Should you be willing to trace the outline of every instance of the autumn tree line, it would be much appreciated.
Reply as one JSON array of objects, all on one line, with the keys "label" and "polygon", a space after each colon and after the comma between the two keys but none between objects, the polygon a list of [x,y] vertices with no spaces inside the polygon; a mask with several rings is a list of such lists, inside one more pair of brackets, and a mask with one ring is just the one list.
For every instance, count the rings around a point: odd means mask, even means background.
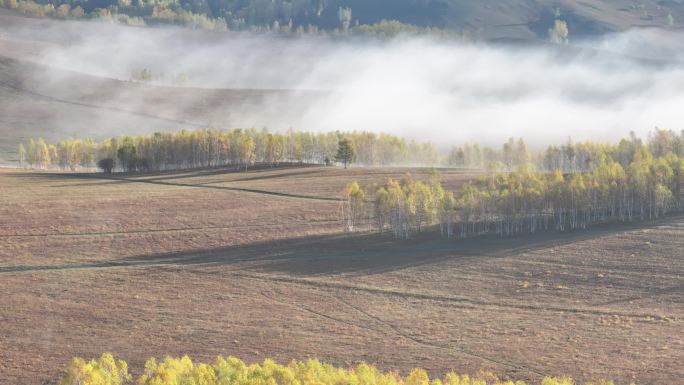
[{"label": "autumn tree line", "polygon": [[563,145],[551,145],[538,151],[531,151],[525,141],[521,138],[510,138],[499,148],[488,147],[477,144],[465,144],[452,146],[442,163],[446,166],[485,169],[492,171],[513,171],[523,165],[532,165],[537,171],[552,171],[559,170],[565,173],[580,171],[589,171],[595,164],[595,160],[600,153],[607,153],[624,167],[629,165],[638,147],[646,145],[654,157],[659,158],[669,153],[673,153],[679,156],[684,152],[684,130],[678,134],[673,131],[656,128],[649,136],[645,143],[632,132],[628,138],[623,138],[616,144],[597,143],[589,141],[574,143],[570,139]]},{"label": "autumn tree line", "polygon": [[570,144],[560,147],[552,146],[539,154],[540,166],[535,168],[525,154],[523,142],[509,141],[501,152],[492,157],[503,157],[498,167],[490,167],[486,176],[466,183],[456,192],[448,192],[443,189],[438,171],[432,171],[426,181],[416,181],[409,174],[400,180],[388,179],[384,184],[362,187],[356,182],[351,182],[343,192],[343,210],[346,230],[368,229],[359,224],[371,224],[378,232],[391,231],[396,238],[407,239],[427,228],[438,227],[442,236],[463,238],[475,235],[494,234],[505,236],[549,230],[565,231],[584,228],[594,224],[610,222],[655,219],[673,212],[684,212],[684,133],[677,135],[671,131],[659,130],[645,143],[633,135],[615,145],[590,143]]},{"label": "autumn tree line", "polygon": [[678,134],[669,130],[655,129],[645,143],[633,133],[616,144],[585,142],[574,143],[570,140],[562,145],[552,145],[540,150],[531,150],[522,138],[510,138],[498,148],[466,143],[453,146],[446,151],[440,151],[433,143],[412,141],[396,136],[362,131],[317,133],[296,131],[291,129],[284,133],[275,133],[251,128],[230,130],[208,129],[184,130],[174,133],[157,133],[150,135],[115,137],[99,142],[89,139],[71,139],[49,144],[40,138],[23,143],[18,147],[18,156],[21,167],[77,171],[93,169],[103,159],[110,158],[113,163],[112,171],[150,171],[252,164],[259,163],[276,164],[280,162],[323,164],[335,160],[342,141],[347,143],[345,150],[351,154],[350,162],[366,166],[385,166],[389,165],[438,166],[487,170],[491,172],[514,171],[523,166],[529,166],[538,171],[550,172],[558,170],[564,173],[591,171],[595,166],[597,157],[607,155],[625,168],[630,164],[638,148],[646,146],[653,157],[660,158],[670,153],[680,156],[684,150],[684,131]]},{"label": "autumn tree line", "polygon": [[[268,359],[261,364],[249,365],[235,357],[217,357],[212,363],[195,363],[187,356],[180,358],[167,357],[160,361],[152,358],[145,363],[143,373],[134,381],[125,361],[116,359],[110,354],[105,353],[100,357],[87,362],[79,358],[74,358],[57,385],[185,385],[337,385],[341,384],[356,385],[526,385],[524,381],[499,380],[496,375],[490,372],[480,371],[476,376],[458,375],[452,371],[446,374],[443,379],[437,378],[430,379],[426,371],[422,369],[414,369],[406,376],[402,376],[396,372],[383,372],[364,362],[350,368],[341,368],[312,359],[305,361],[294,360],[285,366]],[[541,381],[541,385],[575,385],[574,381],[568,377],[558,378],[546,377]],[[612,381],[599,381],[585,385],[612,385]]]},{"label": "autumn tree line", "polygon": [[[352,162],[363,165],[430,165],[439,163],[439,153],[433,143],[410,141],[392,135],[363,132],[343,133],[339,132],[317,133],[290,130],[284,133],[273,133],[266,130],[246,129],[223,130],[213,129],[184,130],[176,133],[157,133],[150,135],[117,137],[98,142],[88,139],[84,140],[74,139],[50,144],[39,138],[20,145],[18,151],[21,167],[78,171],[98,167],[107,172],[120,171],[124,172],[155,171],[211,167],[234,166],[246,169],[257,163],[275,166],[283,162],[315,164],[331,164],[337,159],[342,163]],[[341,141],[349,144],[347,151],[349,158],[340,159],[338,155]]]}]

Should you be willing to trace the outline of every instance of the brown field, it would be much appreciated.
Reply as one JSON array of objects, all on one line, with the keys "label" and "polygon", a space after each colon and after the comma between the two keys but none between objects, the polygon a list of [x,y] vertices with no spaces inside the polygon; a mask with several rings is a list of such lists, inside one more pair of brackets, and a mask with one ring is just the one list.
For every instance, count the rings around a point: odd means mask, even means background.
[{"label": "brown field", "polygon": [[[92,357],[108,350],[129,361],[135,374],[149,356],[190,354],[195,359],[210,360],[217,354],[238,356],[252,363],[271,357],[281,361],[314,357],[342,366],[362,360],[404,373],[418,365],[436,376],[452,369],[461,372],[493,371],[501,376],[537,381],[544,375],[570,375],[581,381],[609,377],[621,384],[676,384],[684,377],[684,216],[636,226],[607,226],[580,233],[550,233],[510,239],[488,238],[455,241],[424,235],[408,241],[393,241],[389,235],[342,233],[337,196],[348,180],[359,179],[363,184],[403,175],[408,169],[333,169],[314,167],[241,172],[195,171],[109,179],[94,176],[0,170],[0,375],[6,384],[53,384],[72,356]],[[451,190],[471,176],[455,171],[444,171],[444,183]],[[426,170],[410,170],[417,179],[425,178]]]}]

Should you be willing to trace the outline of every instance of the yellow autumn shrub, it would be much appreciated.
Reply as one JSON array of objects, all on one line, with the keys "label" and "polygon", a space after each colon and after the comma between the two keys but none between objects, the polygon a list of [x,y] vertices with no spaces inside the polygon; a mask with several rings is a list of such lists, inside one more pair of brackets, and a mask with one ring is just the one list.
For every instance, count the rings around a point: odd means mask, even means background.
[{"label": "yellow autumn shrub", "polygon": [[57,385],[123,385],[127,384],[131,381],[132,377],[128,372],[128,367],[126,362],[122,360],[115,360],[113,356],[108,353],[104,353],[99,358],[86,362],[80,358],[74,358],[60,381]]},{"label": "yellow autumn shrub", "polygon": [[[160,361],[152,357],[146,362],[142,373],[135,383],[128,371],[128,367],[125,361],[117,360],[109,353],[105,353],[99,358],[87,362],[80,358],[74,358],[57,385],[527,385],[521,381],[501,381],[493,373],[481,372],[473,376],[457,374],[453,372],[447,373],[444,378],[430,379],[426,371],[419,368],[413,369],[405,378],[395,372],[383,372],[371,365],[363,363],[348,369],[341,368],[312,359],[305,361],[292,361],[285,366],[268,359],[261,364],[248,365],[238,358],[218,356],[211,364],[203,363],[194,363],[187,355],[180,358],[167,357]],[[543,379],[540,385],[576,385],[572,379],[565,377],[554,378],[548,377]],[[586,385],[614,385],[611,381],[602,381]]]}]

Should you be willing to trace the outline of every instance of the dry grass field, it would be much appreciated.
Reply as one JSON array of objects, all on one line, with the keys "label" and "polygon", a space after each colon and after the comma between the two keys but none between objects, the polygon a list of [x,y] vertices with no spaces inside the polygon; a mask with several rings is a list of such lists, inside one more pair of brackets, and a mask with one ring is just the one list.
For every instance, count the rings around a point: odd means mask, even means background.
[{"label": "dry grass field", "polygon": [[[493,371],[501,376],[537,381],[545,375],[571,375],[580,381],[609,377],[621,384],[676,384],[684,375],[684,217],[673,217],[642,225],[600,227],[587,232],[501,239],[493,237],[458,241],[423,235],[408,241],[393,241],[389,235],[342,233],[337,196],[346,183],[355,178],[366,184],[410,171],[417,179],[425,178],[427,170],[310,167],[236,172],[213,170],[111,178],[5,170],[0,173],[0,374],[6,384],[52,384],[72,356],[94,357],[107,350],[127,360],[136,374],[149,356],[190,354],[196,360],[209,360],[217,354],[238,356],[252,363],[271,357],[281,361],[314,357],[343,366],[362,360],[404,373],[417,365],[436,375],[452,369],[461,372]],[[454,171],[443,172],[444,185],[453,190],[471,175]]]}]

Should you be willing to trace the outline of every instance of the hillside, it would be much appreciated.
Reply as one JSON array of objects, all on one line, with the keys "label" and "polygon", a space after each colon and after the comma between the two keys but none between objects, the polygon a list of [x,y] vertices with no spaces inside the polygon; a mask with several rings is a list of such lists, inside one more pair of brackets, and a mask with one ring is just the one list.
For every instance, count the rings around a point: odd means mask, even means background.
[{"label": "hillside", "polygon": [[[360,25],[372,25],[384,20],[395,20],[408,25],[453,30],[484,39],[545,40],[556,17],[568,21],[571,37],[595,36],[612,31],[622,31],[637,27],[655,27],[680,28],[684,19],[684,3],[680,0],[645,0],[641,1],[619,0],[423,0],[302,0],[294,2],[289,0],[228,2],[215,0],[172,0],[161,2],[122,2],[111,0],[85,1],[61,0],[38,1],[52,5],[56,8],[65,4],[69,7],[60,11],[62,15],[79,6],[79,11],[70,16],[80,18],[84,12],[87,17],[109,17],[113,14],[121,15],[123,23],[132,24],[183,24],[195,27],[219,30],[258,30],[286,28],[293,31],[300,27],[305,31],[345,29]],[[29,6],[29,12],[41,15],[53,12],[36,6]],[[672,24],[667,16],[672,14]]]},{"label": "hillside", "polygon": [[[285,130],[289,128],[319,130],[325,123],[328,130],[403,129],[404,121],[412,129],[430,123],[428,115],[407,114],[405,119],[390,118],[400,107],[426,99],[410,94],[412,84],[398,84],[396,80],[426,68],[429,62],[411,67],[388,66],[373,58],[376,54],[387,58],[424,48],[409,45],[407,51],[392,50],[393,46],[353,45],[333,39],[295,39],[268,35],[222,34],[165,28],[143,29],[112,24],[25,17],[9,10],[0,10],[0,131],[4,135],[0,145],[0,164],[14,164],[18,144],[30,138],[44,137],[49,143],[72,137],[100,139],[110,136],[146,133],[208,126],[222,128],[249,127]],[[485,2],[449,2],[460,11],[439,14],[440,26],[472,26],[491,39],[544,39],[544,32],[553,18],[547,3],[525,1],[516,3]],[[554,61],[553,72],[563,73],[568,60],[587,63],[590,70],[609,80],[600,63],[613,67],[632,61],[631,55],[639,57],[646,84],[653,69],[666,67],[678,58],[683,45],[676,35],[652,27],[642,34],[640,43],[625,52],[573,46],[544,46]],[[150,61],[163,69],[165,62],[179,62],[179,67],[193,70],[207,88],[162,86],[157,83],[127,81],[132,75],[123,68],[115,75],[111,68],[97,67],[110,58],[115,59],[106,43],[142,47],[160,40],[177,51],[159,60],[152,54]],[[570,23],[571,36],[659,24],[659,18],[644,19],[624,1],[601,2],[564,2],[561,16]],[[520,91],[485,82],[471,83],[465,78],[448,84],[454,78],[444,53],[450,50],[427,45],[435,54],[436,62],[444,63],[440,88],[425,80],[415,89],[439,105],[441,93],[456,104],[459,90],[474,98],[470,104],[490,103],[489,93],[501,98],[504,109],[512,102],[511,95]],[[327,98],[331,93],[298,88],[308,71],[324,73],[320,78],[341,89],[347,86],[336,79],[346,79],[362,92],[345,94],[338,98]],[[492,44],[513,64],[517,63],[516,55],[533,50],[542,45],[529,40],[530,45]],[[673,2],[654,7],[650,15],[680,12],[681,5]],[[132,48],[116,63],[133,68],[139,57]],[[110,75],[98,76],[77,72],[87,60],[90,67]],[[198,62],[218,60],[222,57],[235,58],[209,66],[197,66]],[[537,84],[522,84],[530,95],[538,93]],[[448,115],[449,132],[460,123]],[[485,51],[465,51],[463,55],[486,53],[480,60],[490,58]],[[537,59],[535,73],[549,62]],[[606,85],[620,93],[620,81]],[[656,124],[668,126],[659,120],[648,120],[649,129]],[[225,78],[244,84],[230,88]],[[575,89],[573,84],[559,83],[558,88]],[[446,105],[434,115],[455,110]],[[69,58],[61,63],[52,63],[54,57]],[[396,96],[390,90],[395,86],[404,93]],[[520,67],[518,71],[521,79],[529,69]],[[280,87],[271,78],[286,79]],[[488,77],[501,71],[491,66]],[[466,63],[455,55],[452,64]],[[347,67],[340,59],[357,61]],[[370,89],[366,82],[374,82],[383,81]],[[368,52],[368,55],[353,55],[348,52]],[[302,126],[303,117],[308,119],[309,127]],[[255,79],[268,86],[252,85]],[[581,86],[575,91],[582,95],[586,92]],[[369,10],[358,14],[373,15],[375,11]],[[613,100],[611,92],[605,92],[607,100]],[[382,70],[384,76],[379,78],[374,71]],[[221,43],[232,40],[239,41],[233,45]],[[438,123],[431,127],[436,133],[440,128]],[[553,74],[551,81],[565,77]],[[175,46],[167,42],[183,40]],[[549,83],[548,91],[553,91],[554,83]],[[254,60],[240,63],[243,57]],[[194,61],[192,55],[204,55]],[[83,37],[100,36],[100,40]]]},{"label": "hillside", "polygon": [[492,40],[502,39],[507,40],[547,40],[548,30],[553,24],[558,11],[559,18],[568,22],[571,37],[580,38],[596,36],[609,32],[623,31],[631,28],[662,27],[668,26],[667,15],[671,13],[675,22],[674,27],[682,27],[676,20],[684,20],[684,4],[677,0],[666,1],[648,0],[636,2],[627,0],[561,0],[557,1],[537,0],[481,0],[477,1],[469,0],[394,1],[386,0],[338,0],[339,6],[349,6],[358,18],[360,24],[371,24],[383,19],[395,19],[405,23],[468,31],[477,37]]},{"label": "hillside", "polygon": [[567,21],[571,38],[582,38],[596,36],[609,32],[625,31],[631,28],[663,27],[668,25],[667,16],[670,12],[675,22],[674,27],[681,27],[676,21],[684,19],[684,7],[681,1],[659,1],[649,0],[636,2],[623,0],[570,0],[550,1],[540,0],[498,1],[488,0],[484,1],[450,0],[449,11],[445,16],[444,24],[456,27],[469,27],[481,32],[482,36],[487,39],[547,39],[548,29],[553,25],[557,10],[560,19]]},{"label": "hillside", "polygon": [[[0,164],[14,164],[18,144],[32,137],[42,137],[47,140],[57,141],[71,137],[89,137],[99,139],[114,136],[201,127],[264,127],[264,122],[288,122],[298,115],[316,93],[308,91],[264,90],[235,89],[227,90],[163,87],[91,76],[0,56],[0,130],[3,134],[3,139],[0,143]],[[0,48],[7,47],[7,43],[0,40]]]}]

